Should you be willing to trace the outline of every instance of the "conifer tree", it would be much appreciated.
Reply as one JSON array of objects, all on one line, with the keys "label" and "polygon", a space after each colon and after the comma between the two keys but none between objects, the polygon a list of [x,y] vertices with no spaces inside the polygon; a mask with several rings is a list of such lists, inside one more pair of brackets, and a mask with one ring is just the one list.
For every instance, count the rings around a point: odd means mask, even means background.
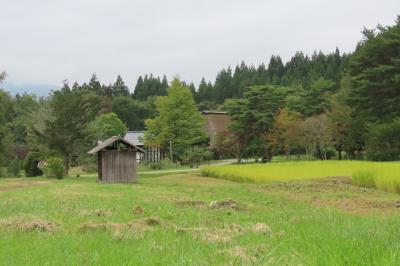
[{"label": "conifer tree", "polygon": [[116,82],[112,85],[111,90],[112,88],[112,95],[113,97],[124,96],[129,96],[129,90],[127,86],[125,84],[120,75],[118,75]]}]

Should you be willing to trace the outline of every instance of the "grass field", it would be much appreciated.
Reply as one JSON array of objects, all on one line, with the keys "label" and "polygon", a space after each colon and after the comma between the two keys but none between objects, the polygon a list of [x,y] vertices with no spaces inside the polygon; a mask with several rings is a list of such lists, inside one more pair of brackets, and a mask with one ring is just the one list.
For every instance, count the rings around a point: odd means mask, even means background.
[{"label": "grass field", "polygon": [[203,167],[202,174],[209,177],[220,178],[240,182],[254,182],[259,183],[275,181],[292,180],[302,180],[315,178],[343,176],[352,177],[354,183],[361,186],[376,188],[387,191],[400,193],[400,162],[391,162],[385,163],[361,161],[301,161],[297,162],[288,162],[264,164],[253,164],[237,165],[217,166]]},{"label": "grass field", "polygon": [[355,186],[347,178],[337,178],[265,183],[239,183],[218,179],[201,177],[198,172],[160,176],[141,176],[138,183],[130,185],[96,183],[94,176],[58,180],[41,178],[0,179],[0,265],[211,265],[397,265],[400,258],[400,217],[399,213],[400,197],[396,194]]}]

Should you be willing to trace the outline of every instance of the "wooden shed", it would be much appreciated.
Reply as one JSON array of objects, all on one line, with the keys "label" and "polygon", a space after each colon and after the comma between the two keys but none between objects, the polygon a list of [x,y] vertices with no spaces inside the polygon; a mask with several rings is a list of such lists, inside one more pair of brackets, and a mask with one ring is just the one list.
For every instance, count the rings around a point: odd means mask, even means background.
[{"label": "wooden shed", "polygon": [[98,179],[105,183],[131,183],[136,181],[137,177],[137,170],[136,153],[138,152],[143,153],[144,151],[140,148],[126,140],[118,136],[113,136],[100,144],[88,152],[91,155],[97,154],[98,168]]}]

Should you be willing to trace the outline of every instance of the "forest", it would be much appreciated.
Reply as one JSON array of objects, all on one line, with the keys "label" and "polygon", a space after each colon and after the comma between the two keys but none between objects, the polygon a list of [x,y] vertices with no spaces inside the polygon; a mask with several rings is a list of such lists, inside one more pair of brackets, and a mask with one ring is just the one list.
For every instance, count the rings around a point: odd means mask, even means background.
[{"label": "forest", "polygon": [[[54,91],[47,97],[39,98],[32,94],[12,95],[0,88],[0,176],[18,176],[23,168],[27,177],[42,174],[37,165],[40,161],[56,158],[62,159],[65,175],[73,165],[89,165],[94,159],[85,154],[96,142],[114,135],[121,135],[127,130],[150,130],[145,140],[150,144],[168,148],[171,140],[178,147],[175,159],[184,162],[187,148],[193,152],[193,146],[202,146],[195,152],[204,153],[206,139],[200,130],[202,118],[197,114],[197,110],[226,110],[231,118],[230,130],[220,135],[218,148],[212,151],[215,158],[237,158],[239,162],[246,157],[268,162],[277,155],[317,158],[323,160],[332,158],[345,159],[365,159],[379,161],[400,161],[400,20],[399,16],[394,25],[363,30],[363,36],[352,53],[341,53],[338,48],[330,53],[316,52],[310,55],[298,52],[284,63],[279,55],[272,56],[268,62],[255,66],[242,62],[233,68],[228,67],[219,71],[214,82],[202,79],[197,87],[191,82],[182,81],[177,78],[169,82],[165,75],[161,77],[151,74],[139,76],[132,93],[119,75],[114,84],[102,84],[94,73],[89,81],[82,84],[65,81],[61,89]],[[185,131],[179,130],[179,125],[185,125],[192,120],[194,126]],[[6,72],[1,72],[0,82],[7,78]],[[175,121],[172,126],[167,121]]]}]

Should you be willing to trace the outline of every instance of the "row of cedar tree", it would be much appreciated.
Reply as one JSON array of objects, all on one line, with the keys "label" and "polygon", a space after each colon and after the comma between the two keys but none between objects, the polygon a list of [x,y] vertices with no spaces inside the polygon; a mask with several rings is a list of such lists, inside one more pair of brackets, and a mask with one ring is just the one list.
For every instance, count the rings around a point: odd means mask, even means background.
[{"label": "row of cedar tree", "polygon": [[[251,66],[241,63],[233,71],[230,67],[219,72],[214,83],[202,79],[197,89],[193,83],[187,84],[177,79],[169,83],[165,76],[161,79],[152,75],[139,77],[134,92],[130,92],[119,75],[114,85],[102,85],[94,74],[88,83],[69,85],[66,81],[61,90],[55,91],[48,97],[39,99],[32,95],[26,94],[13,97],[0,89],[0,163],[2,176],[7,169],[15,176],[24,165],[28,175],[37,174],[36,162],[54,155],[64,159],[66,172],[71,165],[86,164],[94,159],[85,154],[95,141],[109,136],[122,134],[126,130],[149,129],[146,138],[146,143],[168,147],[171,140],[176,148],[173,158],[184,161],[187,148],[204,141],[205,136],[201,131],[202,122],[197,110],[226,110],[231,118],[230,131],[220,135],[215,155],[240,158],[253,157],[268,161],[275,155],[298,155],[305,154],[323,159],[332,157],[365,158],[376,160],[400,160],[400,19],[396,19],[396,24],[390,27],[379,26],[373,30],[363,30],[363,37],[352,54],[341,54],[338,49],[329,55],[318,51],[309,57],[298,51],[285,65],[279,56],[272,56],[268,65]],[[6,77],[2,74],[0,80]]]}]

